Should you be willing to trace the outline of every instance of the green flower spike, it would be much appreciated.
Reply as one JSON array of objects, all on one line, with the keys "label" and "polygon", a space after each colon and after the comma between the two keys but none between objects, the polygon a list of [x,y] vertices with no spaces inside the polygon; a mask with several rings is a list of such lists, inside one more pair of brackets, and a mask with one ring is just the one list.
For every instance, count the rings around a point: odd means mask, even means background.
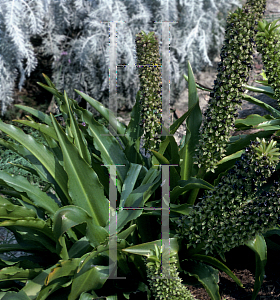
[{"label": "green flower spike", "polygon": [[214,83],[214,87],[210,95],[209,106],[207,110],[204,114],[205,120],[200,132],[200,139],[195,158],[199,168],[204,167],[207,173],[209,171],[215,172],[217,162],[224,156],[225,148],[230,137],[230,132],[234,127],[234,122],[237,116],[237,108],[241,107],[242,99],[241,95],[244,91],[242,85],[248,82],[249,76],[249,72],[252,67],[253,59],[253,44],[257,29],[258,22],[262,17],[263,11],[266,6],[266,1],[247,1],[242,10],[239,8],[233,13],[228,16],[227,21],[224,44],[221,50],[221,61],[218,65],[218,74]]},{"label": "green flower spike", "polygon": [[269,24],[265,19],[262,23],[260,20],[258,27],[259,31],[256,36],[257,50],[262,55],[262,59],[265,69],[266,69],[265,74],[268,80],[268,83],[273,87],[274,91],[274,95],[277,100],[279,106],[280,104],[280,85],[279,81],[280,71],[280,67],[279,63],[280,59],[280,49],[279,34],[280,34],[279,30],[276,30],[280,25],[277,26],[276,23],[280,20],[278,19]]},{"label": "green flower spike", "polygon": [[176,263],[177,261],[175,257],[176,253],[171,251],[169,263],[170,262],[169,268],[170,272],[170,278],[166,277],[161,271],[161,253],[167,253],[168,249],[161,251],[159,247],[155,245],[155,250],[151,250],[153,254],[147,258],[146,262],[148,282],[149,282],[150,288],[156,300],[166,299],[175,300],[179,299],[182,300],[195,300],[195,299],[189,290],[181,283],[182,281],[177,270]]},{"label": "green flower spike", "polygon": [[144,138],[145,140],[144,147],[146,151],[158,149],[161,140],[160,137],[162,125],[162,110],[161,89],[162,85],[161,76],[161,66],[159,50],[159,44],[158,39],[152,31],[147,36],[142,30],[136,37],[136,42],[137,62],[139,66],[140,80],[140,88],[141,92],[140,96],[141,114],[141,119],[140,126],[143,126],[144,130]]},{"label": "green flower spike", "polygon": [[[247,217],[252,215],[255,210],[261,213],[269,213],[271,208],[274,212],[274,217],[276,217],[277,204],[278,202],[275,192],[271,193],[272,200],[267,207],[261,212],[259,211],[258,202],[253,202],[253,200],[258,199],[257,194],[260,188],[274,172],[279,161],[280,154],[276,141],[272,140],[268,142],[262,139],[257,138],[255,142],[251,142],[250,146],[246,148],[240,159],[235,163],[234,167],[229,170],[221,177],[218,185],[211,191],[205,193],[201,202],[195,205],[189,216],[185,217],[182,223],[182,229],[177,231],[178,236],[183,235],[188,238],[188,243],[195,247],[198,244],[205,243],[205,247],[206,253],[212,253],[216,252],[221,253],[228,251],[238,245],[244,244],[249,238],[249,226],[253,235],[265,228],[255,225],[259,220],[263,222],[263,219],[251,219],[254,217]],[[276,222],[278,218],[274,218],[270,223]]]}]

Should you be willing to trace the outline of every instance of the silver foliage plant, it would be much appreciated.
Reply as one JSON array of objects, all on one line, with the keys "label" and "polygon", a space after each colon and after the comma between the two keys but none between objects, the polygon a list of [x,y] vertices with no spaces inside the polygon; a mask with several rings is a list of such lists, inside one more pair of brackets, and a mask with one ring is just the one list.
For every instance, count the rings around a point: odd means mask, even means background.
[{"label": "silver foliage plant", "polygon": [[161,23],[153,23],[164,21],[178,22],[170,26],[171,95],[171,104],[175,104],[176,98],[185,87],[183,76],[187,71],[187,61],[189,60],[195,73],[207,65],[212,65],[211,60],[217,55],[224,38],[224,29],[227,15],[229,11],[241,6],[241,1],[235,0],[174,0],[170,1],[148,0],[101,0],[97,1],[73,0],[68,1],[44,0],[17,0],[0,0],[0,87],[1,115],[5,113],[8,105],[12,103],[14,86],[17,76],[21,76],[17,87],[21,90],[26,79],[36,67],[38,63],[34,48],[30,41],[31,37],[41,36],[42,40],[42,45],[35,48],[40,54],[53,56],[52,66],[53,74],[52,79],[59,90],[65,90],[70,98],[75,98],[74,88],[84,92],[108,107],[109,79],[109,26],[105,21],[118,21],[117,26],[117,64],[128,65],[124,68],[118,67],[118,107],[126,106],[131,109],[135,103],[135,95],[139,88],[139,82],[135,65],[137,63],[134,37],[140,30],[153,31],[161,37]]}]

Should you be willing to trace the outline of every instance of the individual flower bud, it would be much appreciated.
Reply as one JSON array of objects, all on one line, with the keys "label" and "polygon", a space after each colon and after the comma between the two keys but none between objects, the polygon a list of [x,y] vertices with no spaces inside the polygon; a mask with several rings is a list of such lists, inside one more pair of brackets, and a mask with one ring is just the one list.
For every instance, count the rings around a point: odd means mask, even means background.
[{"label": "individual flower bud", "polygon": [[[237,108],[240,107],[242,97],[241,93],[245,91],[241,86],[246,83],[246,78],[248,78],[253,60],[252,54],[253,50],[252,40],[254,40],[256,34],[254,30],[262,16],[263,8],[267,2],[263,1],[247,1],[243,9],[238,8],[234,13],[230,13],[227,19],[225,38],[226,42],[221,51],[221,62],[219,63],[217,79],[213,82],[215,83],[213,90],[210,94],[211,109],[207,111],[204,122],[200,131],[200,139],[195,158],[199,167],[204,167],[207,173],[209,171],[215,172],[217,162],[224,156],[226,142],[228,142],[230,137],[230,133],[233,129]],[[217,122],[220,126],[216,129],[214,129]]]},{"label": "individual flower bud", "polygon": [[274,90],[274,95],[277,100],[279,106],[280,104],[280,85],[279,81],[280,71],[280,67],[279,63],[280,59],[280,51],[279,30],[277,29],[277,25],[273,24],[275,22],[269,23],[265,20],[261,21],[258,27],[259,31],[256,36],[257,51],[262,55],[262,59],[265,69],[266,69],[265,74],[268,80],[268,82]]},{"label": "individual flower bud", "polygon": [[161,79],[161,66],[159,50],[159,44],[158,39],[152,31],[147,36],[142,30],[136,37],[136,43],[137,61],[139,69],[140,84],[141,96],[140,94],[141,102],[141,112],[143,119],[139,126],[143,126],[145,143],[144,144],[145,151],[157,149],[161,140],[160,137],[162,125],[161,124],[162,111],[161,88],[162,84]]},{"label": "individual flower bud", "polygon": [[[175,253],[171,253],[169,263],[169,276],[167,276],[161,272],[161,254],[160,247],[155,245],[155,250],[152,251],[153,255],[148,257],[146,260],[147,274],[148,280],[150,287],[152,293],[157,300],[166,299],[175,300],[179,299],[186,300],[195,300],[195,299],[189,290],[181,283],[182,281],[177,271]],[[169,250],[164,248],[163,253],[165,253]]]}]

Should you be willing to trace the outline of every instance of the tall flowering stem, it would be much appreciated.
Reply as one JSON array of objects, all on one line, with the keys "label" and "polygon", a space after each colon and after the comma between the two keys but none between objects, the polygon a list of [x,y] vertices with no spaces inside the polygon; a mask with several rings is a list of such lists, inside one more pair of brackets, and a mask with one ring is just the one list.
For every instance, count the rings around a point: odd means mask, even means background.
[{"label": "tall flowering stem", "polygon": [[274,172],[279,161],[279,150],[276,146],[276,142],[272,140],[269,142],[257,138],[244,152],[234,166],[221,177],[218,185],[211,191],[206,193],[201,202],[195,205],[189,216],[185,217],[181,225],[183,230],[178,231],[179,235],[185,235],[191,245],[195,246],[201,243],[205,245],[206,254],[215,252],[222,253],[243,244],[255,236],[256,234],[261,233],[269,226],[275,226],[280,219],[280,195],[274,187],[269,192],[265,192],[259,195],[259,189]]},{"label": "tall flowering stem", "polygon": [[161,140],[160,137],[162,125],[162,110],[161,89],[162,85],[161,74],[161,67],[158,38],[156,37],[154,32],[150,32],[147,36],[142,30],[136,37],[136,41],[137,63],[139,67],[140,79],[140,91],[141,119],[140,126],[143,126],[144,130],[144,138],[145,140],[144,147],[146,151],[158,149],[159,144]]},{"label": "tall flowering stem", "polygon": [[242,85],[248,82],[249,76],[249,72],[252,67],[253,59],[253,44],[257,29],[258,21],[262,18],[267,2],[263,0],[257,1],[247,1],[243,8],[239,8],[233,13],[228,15],[225,36],[225,41],[221,51],[221,61],[218,65],[218,74],[214,84],[213,90],[210,94],[209,106],[207,110],[204,114],[205,120],[200,132],[200,139],[196,155],[196,160],[199,167],[205,168],[206,172],[210,171],[215,172],[217,162],[224,156],[226,144],[229,140],[231,131],[234,127],[234,121],[238,115],[237,110],[241,105],[242,101],[241,95],[244,91]]},{"label": "tall flowering stem", "polygon": [[264,21],[260,22],[258,27],[259,31],[257,34],[256,39],[257,51],[262,54],[262,59],[265,69],[265,74],[268,80],[268,83],[273,87],[274,91],[274,95],[277,100],[279,106],[280,104],[280,82],[279,78],[280,74],[280,67],[279,63],[280,59],[280,43],[279,39],[280,31],[275,29],[280,26],[275,25],[278,20],[276,20],[269,24],[266,20],[262,20]]}]

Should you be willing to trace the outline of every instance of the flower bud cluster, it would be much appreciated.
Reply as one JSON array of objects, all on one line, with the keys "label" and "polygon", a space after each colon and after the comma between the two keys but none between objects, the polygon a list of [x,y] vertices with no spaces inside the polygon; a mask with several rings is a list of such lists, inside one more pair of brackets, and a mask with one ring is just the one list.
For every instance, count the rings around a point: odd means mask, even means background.
[{"label": "flower bud cluster", "polygon": [[[179,236],[183,234],[188,239],[188,243],[195,247],[196,244],[205,243],[205,247],[206,253],[225,252],[235,247],[243,244],[258,233],[264,230],[267,226],[276,224],[279,216],[280,218],[280,200],[276,191],[272,190],[261,197],[256,196],[259,189],[274,172],[279,161],[280,154],[275,141],[266,142],[257,138],[256,142],[251,142],[250,146],[246,148],[240,159],[235,164],[220,181],[218,185],[211,191],[205,193],[201,202],[195,205],[190,214],[181,221],[182,225],[182,229],[177,231]],[[267,213],[270,217],[269,222],[263,221]]]},{"label": "flower bud cluster", "polygon": [[280,57],[280,43],[279,38],[280,34],[279,30],[276,30],[275,26],[273,26],[265,20],[259,24],[259,31],[256,38],[257,51],[262,54],[262,59],[265,69],[265,74],[268,80],[268,82],[274,90],[274,95],[277,100],[279,106],[280,104],[280,82],[279,78],[280,74],[280,63],[279,65]]},{"label": "flower bud cluster", "polygon": [[[176,263],[176,259],[171,253],[169,264],[169,275],[167,276],[161,272],[161,255],[159,249],[155,250],[155,255],[148,257],[146,261],[147,273],[148,280],[152,293],[157,300],[166,299],[175,300],[179,299],[186,300],[195,300],[194,296],[191,293],[182,283],[182,279],[179,277],[179,273],[177,271]],[[154,246],[158,248],[160,247]]]},{"label": "flower bud cluster", "polygon": [[249,72],[252,68],[253,60],[253,45],[255,36],[257,32],[256,28],[266,6],[266,1],[261,0],[259,1],[249,1],[244,5],[243,9],[238,8],[234,13],[229,14],[226,27],[224,44],[221,50],[221,61],[218,65],[218,74],[214,83],[214,87],[210,94],[209,106],[204,114],[205,120],[200,132],[200,140],[195,158],[198,165],[206,168],[206,172],[210,171],[214,172],[218,161],[224,156],[226,144],[229,140],[231,131],[234,127],[234,122],[237,116],[237,109],[241,107],[242,99],[241,95],[245,91],[242,85],[248,82],[249,76]]},{"label": "flower bud cluster", "polygon": [[161,90],[162,86],[161,73],[161,67],[158,38],[156,37],[154,32],[150,32],[147,36],[142,30],[136,37],[136,44],[137,60],[140,76],[140,89],[141,121],[139,125],[143,126],[145,143],[143,147],[147,150],[145,151],[157,149],[161,140],[160,137],[162,125],[162,109]]}]

